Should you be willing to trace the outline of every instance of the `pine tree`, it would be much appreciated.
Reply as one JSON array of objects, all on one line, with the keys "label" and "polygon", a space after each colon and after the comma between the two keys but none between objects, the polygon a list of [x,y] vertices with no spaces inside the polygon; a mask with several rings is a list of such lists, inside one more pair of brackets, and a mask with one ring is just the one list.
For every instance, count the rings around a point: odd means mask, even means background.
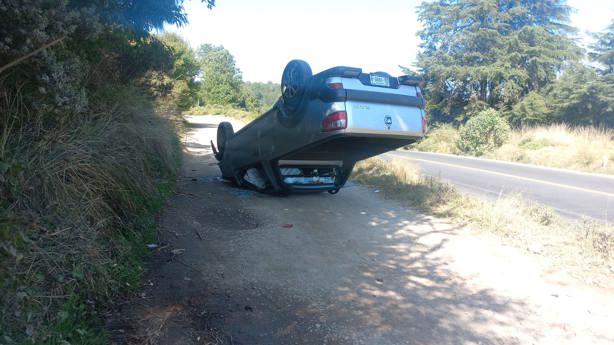
[{"label": "pine tree", "polygon": [[427,91],[430,96],[429,109],[434,119],[442,121],[465,121],[469,108],[476,110],[490,107],[507,112],[526,95],[533,91],[539,91],[552,82],[566,64],[579,60],[582,52],[568,36],[575,30],[568,25],[570,9],[564,0],[535,1],[495,0],[441,0],[422,4],[419,9],[419,18],[425,27],[419,34],[423,42],[417,64],[427,80]]},{"label": "pine tree", "polygon": [[589,54],[589,58],[603,66],[603,68],[599,68],[600,74],[609,74],[614,73],[614,19],[607,28],[605,32],[592,34],[596,41],[594,44],[589,47],[593,50]]}]

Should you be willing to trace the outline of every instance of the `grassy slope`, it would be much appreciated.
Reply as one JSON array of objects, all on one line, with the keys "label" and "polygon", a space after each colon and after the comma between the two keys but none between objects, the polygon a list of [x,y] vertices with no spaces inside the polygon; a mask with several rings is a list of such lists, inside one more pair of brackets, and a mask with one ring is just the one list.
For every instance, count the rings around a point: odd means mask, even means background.
[{"label": "grassy slope", "polygon": [[[513,131],[511,137],[506,144],[494,151],[483,155],[487,158],[578,170],[583,171],[614,174],[614,131],[610,129],[602,129],[586,127],[572,128],[565,125],[549,125]],[[456,144],[459,132],[449,124],[431,130],[426,139],[410,147],[421,151],[459,154]]]},{"label": "grassy slope", "polygon": [[[114,297],[140,285],[146,248],[144,244],[155,240],[155,214],[173,188],[180,150],[173,125],[156,114],[150,100],[137,89],[122,87],[91,103],[90,115],[67,115],[50,127],[20,109],[15,109],[12,103],[0,103],[0,111],[11,126],[1,131],[2,147],[0,186],[1,201],[0,216],[0,287],[0,339],[25,344],[99,344],[106,343],[100,312]],[[8,121],[12,114],[27,125]]]},{"label": "grassy slope", "polygon": [[431,178],[426,178],[419,173],[419,169],[405,162],[396,161],[386,162],[376,157],[357,163],[353,175],[354,180],[383,190],[385,195],[427,213],[450,218],[459,222],[467,222],[475,227],[497,234],[507,242],[532,251],[537,251],[553,260],[559,266],[591,273],[592,269],[607,274],[614,266],[614,226],[601,224],[588,219],[576,222],[563,219],[555,214],[553,210],[540,205],[529,203],[516,196],[499,198],[496,202],[483,201],[460,193],[452,186]]}]

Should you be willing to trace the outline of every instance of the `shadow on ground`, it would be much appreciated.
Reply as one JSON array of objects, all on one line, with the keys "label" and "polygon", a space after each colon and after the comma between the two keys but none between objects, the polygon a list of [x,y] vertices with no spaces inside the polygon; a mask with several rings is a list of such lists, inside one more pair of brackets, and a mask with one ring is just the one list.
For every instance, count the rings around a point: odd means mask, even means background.
[{"label": "shadow on ground", "polygon": [[468,285],[465,278],[448,269],[450,259],[440,252],[459,231],[444,222],[409,211],[358,186],[346,189],[334,196],[325,193],[282,197],[266,195],[238,189],[221,180],[208,146],[194,142],[186,147],[205,150],[187,150],[177,191],[160,217],[160,237],[153,255],[143,291],[109,316],[109,327],[114,343],[141,344],[504,344],[527,343],[521,335],[534,331],[525,326],[526,310],[523,301],[502,298],[492,291]]}]

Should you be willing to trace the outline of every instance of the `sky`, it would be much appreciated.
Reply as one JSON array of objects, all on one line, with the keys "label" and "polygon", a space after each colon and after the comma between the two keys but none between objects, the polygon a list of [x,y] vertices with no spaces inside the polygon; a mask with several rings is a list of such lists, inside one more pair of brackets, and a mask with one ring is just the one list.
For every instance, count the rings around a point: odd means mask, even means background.
[{"label": "sky", "polygon": [[[225,46],[235,58],[237,66],[242,72],[244,81],[279,82],[285,64],[292,59],[301,59],[307,61],[315,73],[334,66],[342,65],[362,68],[364,72],[384,71],[396,76],[402,74],[399,65],[413,67],[420,40],[416,35],[420,28],[415,9],[422,1],[416,0],[216,0],[216,5],[211,11],[199,0],[186,0],[184,4],[190,24],[180,27],[167,25],[164,30],[178,33],[194,48],[205,43]],[[575,9],[571,16],[571,24],[579,29],[579,38],[584,46],[591,39],[587,33],[603,31],[614,17],[614,1],[594,0],[568,0],[568,4]]]}]

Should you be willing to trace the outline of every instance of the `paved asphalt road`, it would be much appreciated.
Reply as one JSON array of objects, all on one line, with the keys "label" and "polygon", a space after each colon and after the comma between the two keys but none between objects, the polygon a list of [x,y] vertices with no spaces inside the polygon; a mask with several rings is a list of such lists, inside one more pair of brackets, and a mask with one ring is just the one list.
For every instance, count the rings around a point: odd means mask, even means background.
[{"label": "paved asphalt road", "polygon": [[587,216],[610,223],[614,222],[614,176],[577,172],[566,170],[541,167],[530,165],[443,154],[406,151],[395,151],[386,155],[401,159],[406,159],[418,165],[426,175],[439,177],[452,183],[463,190],[476,195],[496,198],[500,195],[512,193],[520,193],[527,199],[552,207],[561,214],[569,217],[576,218]]}]

